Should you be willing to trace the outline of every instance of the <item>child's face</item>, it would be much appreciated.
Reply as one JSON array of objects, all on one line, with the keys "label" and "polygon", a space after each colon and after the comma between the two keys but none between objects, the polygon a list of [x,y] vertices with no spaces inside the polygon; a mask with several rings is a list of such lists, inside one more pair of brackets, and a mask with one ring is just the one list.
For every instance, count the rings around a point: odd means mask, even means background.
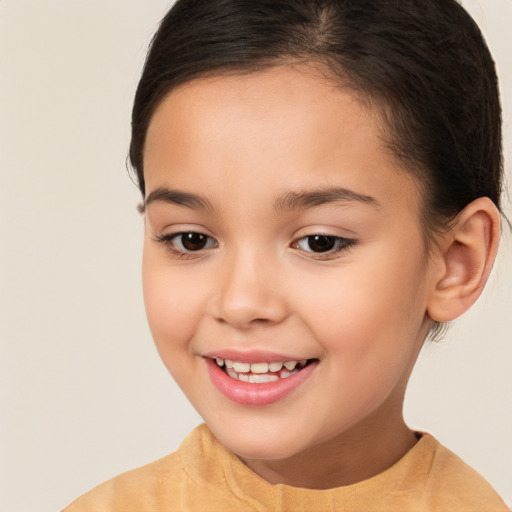
[{"label": "child's face", "polygon": [[[197,81],[172,92],[159,107],[149,127],[145,152],[147,199],[143,273],[145,301],[150,327],[162,359],[184,392],[222,443],[244,458],[283,459],[329,441],[375,436],[381,429],[402,425],[401,405],[406,382],[429,326],[426,310],[432,282],[419,223],[420,201],[416,185],[384,148],[376,117],[358,103],[349,89],[337,88],[305,69],[277,68],[261,73]],[[281,372],[265,373],[268,384],[248,383],[229,376],[214,362],[216,357],[247,363],[272,363],[313,360],[307,367],[286,378]],[[247,379],[247,364],[234,367]],[[265,372],[265,364],[250,369]]]}]

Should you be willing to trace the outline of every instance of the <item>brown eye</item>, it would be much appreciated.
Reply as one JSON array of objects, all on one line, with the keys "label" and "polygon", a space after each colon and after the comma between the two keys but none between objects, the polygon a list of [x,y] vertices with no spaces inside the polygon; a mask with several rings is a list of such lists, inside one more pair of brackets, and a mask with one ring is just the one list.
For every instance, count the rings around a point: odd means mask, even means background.
[{"label": "brown eye", "polygon": [[293,245],[296,247],[307,253],[316,254],[328,253],[334,255],[340,252],[348,249],[352,246],[356,244],[356,240],[342,237],[322,234],[315,234],[306,236],[296,241]]},{"label": "brown eye", "polygon": [[204,256],[208,250],[218,247],[218,242],[213,238],[200,232],[180,232],[172,234],[156,235],[154,240],[162,244],[165,249],[175,257],[182,259],[194,259]]},{"label": "brown eye", "polygon": [[190,251],[198,251],[205,248],[208,245],[209,237],[201,233],[195,232],[191,232],[189,233],[183,233],[177,236],[181,244],[185,250]]},{"label": "brown eye", "polygon": [[333,249],[336,245],[337,238],[332,236],[320,235],[314,235],[306,237],[307,245],[311,251],[320,253],[329,251]]}]

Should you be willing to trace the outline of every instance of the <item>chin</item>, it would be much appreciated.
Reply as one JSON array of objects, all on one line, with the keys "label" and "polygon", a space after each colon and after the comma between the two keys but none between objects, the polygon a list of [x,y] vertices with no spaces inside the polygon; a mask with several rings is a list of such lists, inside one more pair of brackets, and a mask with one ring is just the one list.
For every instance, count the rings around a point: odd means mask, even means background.
[{"label": "chin", "polygon": [[273,431],[266,426],[251,428],[226,428],[225,424],[219,427],[214,424],[207,424],[217,439],[229,450],[241,458],[269,460],[284,459],[295,455],[306,447],[288,431],[288,433],[281,431]]},{"label": "chin", "polygon": [[231,438],[225,442],[219,438],[223,445],[236,455],[244,459],[269,460],[277,460],[289,458],[297,453],[297,445],[293,446],[283,445],[280,441],[258,440],[235,439]]}]

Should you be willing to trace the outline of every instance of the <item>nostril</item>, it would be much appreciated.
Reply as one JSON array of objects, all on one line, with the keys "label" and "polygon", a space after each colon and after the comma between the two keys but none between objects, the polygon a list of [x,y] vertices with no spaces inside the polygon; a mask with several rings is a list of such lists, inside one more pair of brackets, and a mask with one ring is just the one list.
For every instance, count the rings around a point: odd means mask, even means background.
[{"label": "nostril", "polygon": [[251,320],[252,325],[253,324],[267,324],[272,323],[270,319],[264,318],[257,318],[253,320]]},{"label": "nostril", "polygon": [[276,324],[283,320],[286,316],[286,309],[277,305],[273,306],[262,306],[255,304],[242,306],[242,305],[235,306],[223,304],[214,314],[217,322],[221,324],[228,324],[240,329],[244,329],[261,326],[261,327]]}]

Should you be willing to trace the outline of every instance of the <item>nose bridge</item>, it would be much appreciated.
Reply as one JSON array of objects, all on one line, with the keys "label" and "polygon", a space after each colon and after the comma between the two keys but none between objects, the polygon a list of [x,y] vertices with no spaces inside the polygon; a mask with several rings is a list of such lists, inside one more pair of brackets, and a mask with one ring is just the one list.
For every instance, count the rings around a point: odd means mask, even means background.
[{"label": "nose bridge", "polygon": [[230,253],[225,255],[222,269],[219,273],[219,284],[214,302],[214,314],[218,320],[228,323],[238,328],[246,328],[257,323],[277,323],[283,320],[287,312],[286,300],[280,289],[278,275],[279,271],[277,263],[254,244],[235,248]]}]

